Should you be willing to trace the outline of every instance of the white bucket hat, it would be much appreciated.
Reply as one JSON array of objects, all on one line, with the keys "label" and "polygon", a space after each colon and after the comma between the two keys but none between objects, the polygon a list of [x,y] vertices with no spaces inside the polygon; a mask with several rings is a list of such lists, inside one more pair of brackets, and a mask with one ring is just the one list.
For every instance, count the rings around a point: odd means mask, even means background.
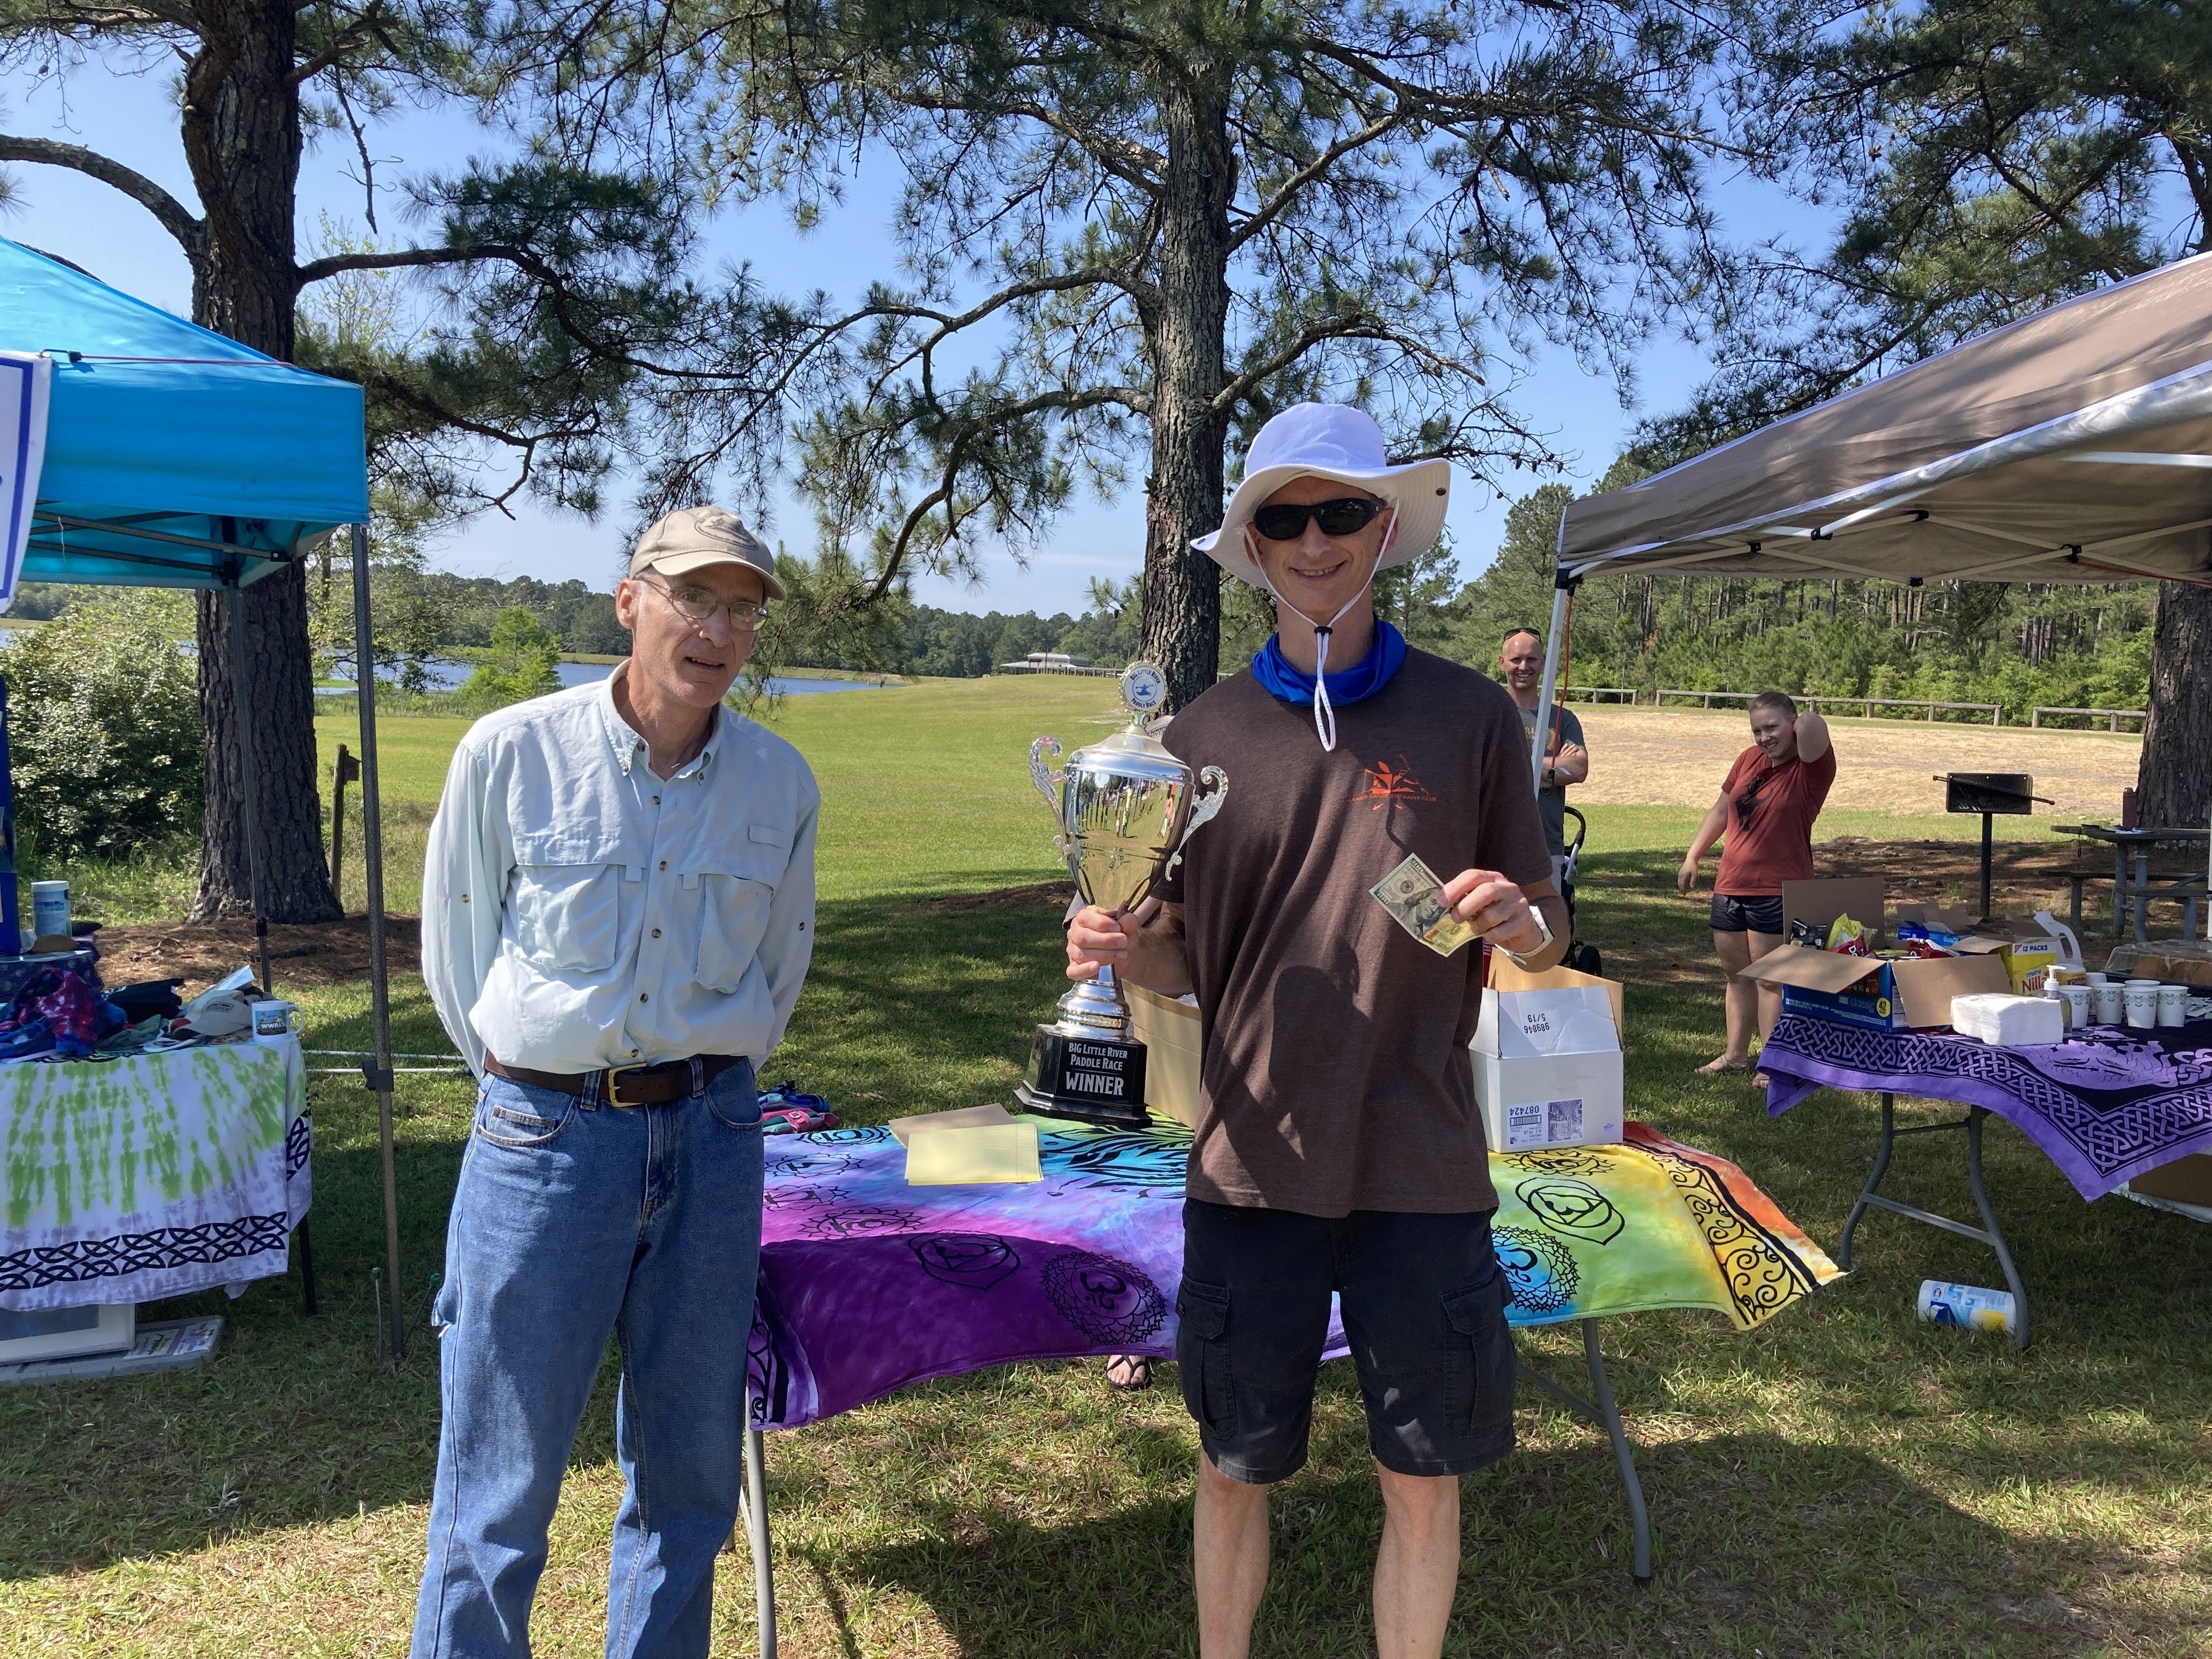
[{"label": "white bucket hat", "polygon": [[1390,465],[1382,430],[1370,415],[1350,405],[1305,402],[1280,411],[1263,425],[1247,453],[1245,475],[1232,495],[1219,528],[1192,543],[1233,575],[1259,586],[1267,585],[1246,550],[1245,528],[1257,507],[1296,477],[1316,476],[1351,484],[1386,501],[1396,512],[1396,524],[1377,570],[1410,562],[1432,547],[1441,532],[1448,505],[1451,469],[1447,460],[1435,459]]},{"label": "white bucket hat", "polygon": [[1336,746],[1336,721],[1326,681],[1330,638],[1334,625],[1370,586],[1378,572],[1411,561],[1431,548],[1440,532],[1448,504],[1450,469],[1443,459],[1390,465],[1381,428],[1365,412],[1348,405],[1304,403],[1280,411],[1262,426],[1247,453],[1245,475],[1232,496],[1219,529],[1192,543],[1235,577],[1264,588],[1287,606],[1249,550],[1247,532],[1255,511],[1277,490],[1297,477],[1318,477],[1350,484],[1385,501],[1395,511],[1375,565],[1360,590],[1325,622],[1298,611],[1315,629],[1316,661],[1312,696],[1316,731],[1325,752]]}]

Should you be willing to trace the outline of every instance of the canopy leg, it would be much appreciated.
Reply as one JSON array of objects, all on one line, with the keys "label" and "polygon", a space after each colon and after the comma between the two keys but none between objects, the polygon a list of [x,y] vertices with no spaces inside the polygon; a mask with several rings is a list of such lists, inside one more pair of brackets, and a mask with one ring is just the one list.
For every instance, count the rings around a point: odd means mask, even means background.
[{"label": "canopy leg", "polygon": [[1556,576],[1542,683],[1531,750],[1532,785],[1540,796],[1546,750],[1565,629],[1573,591],[1577,580],[1562,572]]},{"label": "canopy leg", "polygon": [[240,579],[234,573],[230,592],[230,631],[233,681],[234,717],[237,730],[242,797],[247,805],[246,819],[250,908],[253,915],[258,981],[264,995],[274,996],[262,887],[263,837],[252,721],[252,702],[248,695],[246,599]]},{"label": "canopy leg", "polygon": [[400,1265],[392,1099],[393,1077],[391,1044],[378,751],[375,726],[374,656],[367,525],[354,525],[349,531],[354,585],[357,700],[361,741],[360,757],[367,916],[369,932],[374,1059],[362,1066],[365,1085],[377,1094],[386,1245],[386,1270],[392,1291],[389,1310],[388,1350],[395,1366],[405,1361],[406,1335]]}]

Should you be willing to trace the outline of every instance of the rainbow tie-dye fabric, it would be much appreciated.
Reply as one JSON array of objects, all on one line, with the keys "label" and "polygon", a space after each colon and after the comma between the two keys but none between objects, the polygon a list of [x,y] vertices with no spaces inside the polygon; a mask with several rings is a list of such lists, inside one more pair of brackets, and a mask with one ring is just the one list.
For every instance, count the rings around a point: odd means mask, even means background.
[{"label": "rainbow tie-dye fabric", "polygon": [[[762,1272],[751,1353],[756,1419],[769,1427],[792,1427],[833,1415],[916,1382],[1015,1361],[1122,1352],[1173,1357],[1188,1132],[1171,1123],[1137,1134],[1054,1121],[1041,1135],[1042,1181],[1014,1186],[908,1187],[903,1151],[886,1128],[861,1127],[769,1140]],[[1831,1261],[1734,1164],[1631,1123],[1626,1144],[1491,1157],[1491,1176],[1502,1200],[1492,1224],[1499,1260],[1514,1292],[1508,1322],[1521,1327],[1671,1307],[1713,1310],[1747,1331],[1841,1275]]]}]

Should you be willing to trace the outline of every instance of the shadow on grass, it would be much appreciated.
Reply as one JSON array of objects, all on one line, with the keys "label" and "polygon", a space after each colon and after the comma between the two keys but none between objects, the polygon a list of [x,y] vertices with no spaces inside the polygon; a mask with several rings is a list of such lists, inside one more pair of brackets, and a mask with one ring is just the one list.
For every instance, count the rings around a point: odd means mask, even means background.
[{"label": "shadow on grass", "polygon": [[[439,1419],[434,1339],[422,1326],[469,1126],[474,1089],[466,1079],[404,1078],[395,1101],[403,1285],[415,1332],[409,1364],[396,1372],[375,1364],[374,1273],[386,1255],[374,1098],[345,1077],[321,1077],[311,1088],[317,1127],[311,1233],[322,1316],[301,1316],[298,1261],[284,1279],[257,1282],[235,1301],[217,1291],[142,1307],[142,1320],[218,1313],[227,1321],[220,1352],[199,1370],[153,1377],[0,1390],[0,1579],[100,1567],[125,1559],[193,1547],[242,1529],[292,1526],[428,1498]],[[828,1094],[842,1117],[858,1122],[1009,1096],[1035,1022],[1047,1016],[1060,988],[1058,916],[1040,909],[926,910],[905,896],[823,904],[816,962],[789,1039],[766,1069]],[[311,1048],[368,1048],[367,993],[350,988],[308,997]],[[394,1048],[434,1054],[448,1047],[418,982],[394,985]],[[612,1456],[611,1367],[580,1433],[576,1458],[595,1462]]]},{"label": "shadow on grass", "polygon": [[[1653,1586],[1631,1587],[1621,1495],[1608,1450],[1598,1441],[1520,1453],[1463,1485],[1462,1578],[1447,1652],[1516,1654],[1632,1654],[1662,1650],[1782,1654],[2019,1652],[2050,1656],[2103,1651],[2104,1634],[2036,1580],[1999,1531],[1857,1451],[1744,1434],[1668,1445],[1643,1455],[1660,1551]],[[916,1505],[913,1541],[851,1554],[810,1547],[782,1570],[832,1627],[816,1641],[852,1655],[884,1650],[844,1613],[842,1585],[895,1586],[926,1603],[960,1653],[1180,1655],[1194,1650],[1188,1492],[1066,1525],[1033,1524],[1013,1496]],[[1255,1650],[1277,1656],[1371,1653],[1371,1577],[1382,1510],[1356,1425],[1343,1425],[1314,1468],[1275,1491],[1272,1502],[1273,1575],[1256,1626]],[[1824,1493],[1816,1507],[1797,1507],[1771,1496],[1778,1480]]]}]

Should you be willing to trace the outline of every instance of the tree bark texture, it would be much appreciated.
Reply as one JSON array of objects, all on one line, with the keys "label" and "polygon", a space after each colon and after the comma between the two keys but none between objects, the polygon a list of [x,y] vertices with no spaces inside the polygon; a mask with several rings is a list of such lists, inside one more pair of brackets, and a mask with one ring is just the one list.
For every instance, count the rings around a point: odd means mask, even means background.
[{"label": "tree bark texture", "polygon": [[1190,541],[1218,526],[1223,503],[1227,417],[1213,403],[1225,383],[1225,338],[1229,306],[1230,204],[1234,182],[1224,93],[1206,69],[1167,76],[1164,99],[1167,147],[1158,296],[1151,326],[1154,371],[1141,649],[1167,675],[1171,708],[1181,708],[1216,682],[1219,647],[1220,572]]},{"label": "tree bark texture", "polygon": [[[268,921],[328,921],[342,915],[324,860],[314,736],[312,653],[308,642],[303,570],[294,565],[245,589],[248,657],[243,703],[233,682],[228,599],[222,593],[201,593],[198,603],[198,678],[206,766],[206,807],[200,884],[191,916],[198,921],[246,914],[252,905],[246,814],[258,815],[263,831],[262,898]],[[295,211],[302,142],[291,0],[198,0],[195,13],[199,46],[185,71],[181,140],[204,213],[203,244],[194,264],[194,320],[288,362],[295,350]],[[244,717],[253,737],[259,799],[246,799],[239,761],[239,721]]]},{"label": "tree bark texture", "polygon": [[2212,587],[2170,581],[2161,585],[2154,620],[2147,729],[2140,760],[2137,787],[2138,823],[2148,827],[2204,826],[2212,810]]}]

